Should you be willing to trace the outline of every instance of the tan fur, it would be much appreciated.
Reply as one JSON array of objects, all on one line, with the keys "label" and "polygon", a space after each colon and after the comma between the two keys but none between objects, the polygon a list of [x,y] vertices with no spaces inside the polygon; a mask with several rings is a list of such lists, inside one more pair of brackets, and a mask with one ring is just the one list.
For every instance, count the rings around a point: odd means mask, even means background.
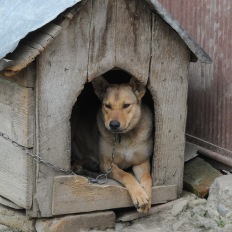
[{"label": "tan fur", "polygon": [[[152,131],[153,127],[152,122],[152,115],[149,109],[146,105],[141,104],[141,99],[145,92],[145,87],[133,77],[129,84],[116,85],[112,85],[105,81],[103,77],[99,77],[93,80],[93,84],[95,92],[102,102],[102,106],[97,115],[97,120],[98,134],[93,125],[93,131],[87,130],[81,131],[88,134],[88,143],[94,142],[90,146],[94,147],[94,143],[97,144],[96,149],[93,153],[90,148],[84,150],[92,153],[92,155],[96,157],[91,159],[99,163],[101,172],[106,172],[110,165],[112,154],[112,150],[114,137],[114,133],[117,133],[119,138],[116,145],[116,153],[111,174],[110,175],[113,179],[117,180],[127,188],[133,202],[133,203],[139,212],[147,213],[149,211],[151,204],[151,192],[152,182],[150,174],[150,157],[152,153],[153,142],[152,135]],[[124,171],[123,170],[128,168],[132,167],[134,175]],[[76,139],[72,147],[77,147],[78,138]],[[117,127],[111,125],[113,120]],[[80,137],[77,132],[74,138]],[[94,137],[93,139],[89,137]]]}]

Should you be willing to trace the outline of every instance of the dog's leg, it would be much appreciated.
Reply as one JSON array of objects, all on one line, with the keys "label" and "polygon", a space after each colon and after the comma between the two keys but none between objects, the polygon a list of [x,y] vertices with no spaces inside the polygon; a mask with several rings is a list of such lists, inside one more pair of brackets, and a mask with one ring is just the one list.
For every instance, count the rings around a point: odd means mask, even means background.
[{"label": "dog's leg", "polygon": [[[144,190],[134,176],[124,171],[117,166],[118,165],[113,164],[112,167],[112,171],[110,175],[110,177],[116,180],[126,187],[131,197],[132,201],[138,212],[143,212],[144,214],[144,210],[149,203],[149,198]],[[104,166],[106,167],[110,166],[109,165],[108,161]],[[103,168],[104,171],[107,171],[105,170],[107,169]]]},{"label": "dog's leg", "polygon": [[151,206],[152,196],[152,180],[150,174],[150,163],[148,159],[147,161],[141,164],[133,166],[133,171],[137,179],[140,183],[141,187],[142,186],[146,193],[149,198],[149,202],[148,205],[144,206],[143,212],[146,213],[148,212]]}]

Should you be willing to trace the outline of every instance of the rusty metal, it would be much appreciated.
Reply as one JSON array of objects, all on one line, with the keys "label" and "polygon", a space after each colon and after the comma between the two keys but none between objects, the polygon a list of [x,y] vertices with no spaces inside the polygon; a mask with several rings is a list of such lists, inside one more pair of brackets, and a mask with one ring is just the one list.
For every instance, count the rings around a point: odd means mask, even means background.
[{"label": "rusty metal", "polygon": [[214,160],[216,160],[228,166],[231,166],[232,168],[232,159],[225,156],[223,156],[215,152],[209,150],[202,147],[198,147],[198,152],[201,154]]},{"label": "rusty metal", "polygon": [[220,160],[224,158],[232,159],[232,80],[231,76],[232,70],[232,54],[231,50],[232,44],[232,29],[231,25],[232,17],[232,0],[195,0],[193,1],[179,0],[172,1],[168,0],[159,0],[190,34],[209,54],[213,59],[212,65],[198,63],[190,65],[188,104],[187,134],[187,140],[214,152],[220,154],[212,157]]}]

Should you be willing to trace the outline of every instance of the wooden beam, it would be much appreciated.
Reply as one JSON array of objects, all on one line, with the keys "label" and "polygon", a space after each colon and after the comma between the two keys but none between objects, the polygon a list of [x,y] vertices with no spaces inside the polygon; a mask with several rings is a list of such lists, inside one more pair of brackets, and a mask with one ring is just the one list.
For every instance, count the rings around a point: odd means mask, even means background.
[{"label": "wooden beam", "polygon": [[[60,176],[54,178],[53,191],[53,197],[52,214],[56,215],[74,213],[87,212],[116,208],[121,208],[134,206],[126,188],[121,185],[117,182],[113,180],[108,180],[107,184],[101,185],[89,183],[88,179],[82,176]],[[175,185],[168,186],[157,186],[152,188],[152,204],[164,203],[164,202],[176,199],[177,197],[177,189]]]}]

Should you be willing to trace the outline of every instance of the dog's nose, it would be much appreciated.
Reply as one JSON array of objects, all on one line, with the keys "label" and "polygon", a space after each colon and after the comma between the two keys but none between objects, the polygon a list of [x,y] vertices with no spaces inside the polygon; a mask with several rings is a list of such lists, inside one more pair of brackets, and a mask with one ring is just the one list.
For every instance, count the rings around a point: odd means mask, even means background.
[{"label": "dog's nose", "polygon": [[112,130],[116,130],[119,129],[120,125],[120,124],[121,123],[116,120],[112,120],[109,125]]}]

